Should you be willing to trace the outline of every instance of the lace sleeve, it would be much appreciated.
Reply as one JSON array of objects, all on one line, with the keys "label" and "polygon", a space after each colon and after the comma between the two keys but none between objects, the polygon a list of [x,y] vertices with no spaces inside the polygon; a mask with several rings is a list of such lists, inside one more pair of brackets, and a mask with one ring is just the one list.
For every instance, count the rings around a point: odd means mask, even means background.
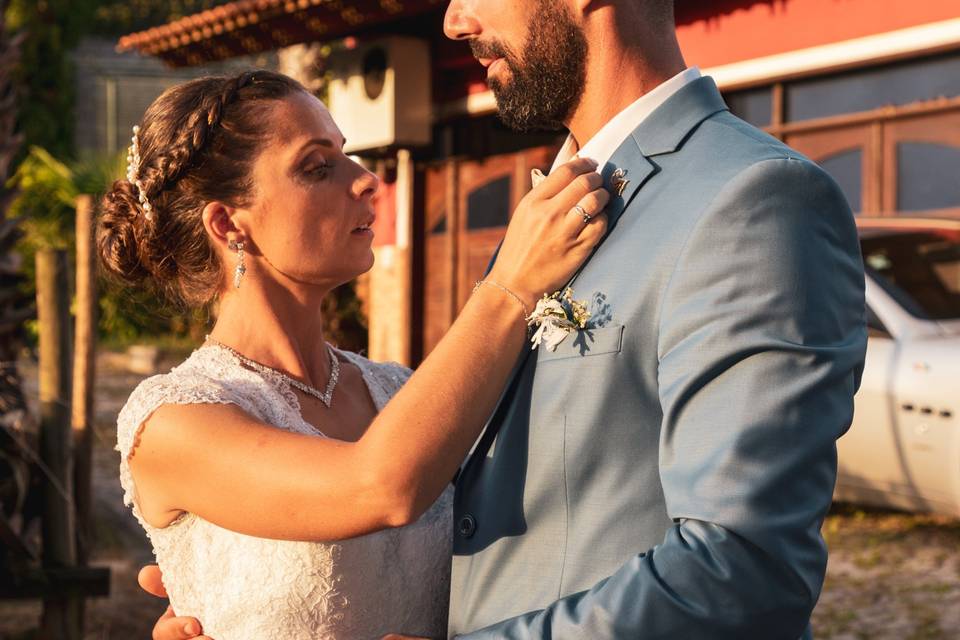
[{"label": "lace sleeve", "polygon": [[359,363],[362,368],[366,369],[366,374],[379,389],[379,393],[374,395],[378,410],[382,409],[407,381],[412,374],[411,370],[395,362],[378,363],[364,359]]},{"label": "lace sleeve", "polygon": [[404,366],[394,362],[388,362],[377,365],[377,376],[389,397],[395,395],[399,390],[409,379],[414,371]]},{"label": "lace sleeve", "polygon": [[394,362],[381,363],[372,361],[360,355],[346,351],[338,351],[360,369],[367,383],[378,411],[383,409],[386,404],[407,381],[413,373],[410,369]]},{"label": "lace sleeve", "polygon": [[233,394],[228,394],[223,386],[215,380],[201,376],[175,376],[171,374],[163,374],[146,379],[133,391],[119,414],[117,424],[117,442],[116,449],[120,454],[120,479],[124,494],[124,503],[137,511],[134,501],[134,484],[128,461],[138,443],[144,422],[163,404],[236,404],[249,411],[242,399]]}]

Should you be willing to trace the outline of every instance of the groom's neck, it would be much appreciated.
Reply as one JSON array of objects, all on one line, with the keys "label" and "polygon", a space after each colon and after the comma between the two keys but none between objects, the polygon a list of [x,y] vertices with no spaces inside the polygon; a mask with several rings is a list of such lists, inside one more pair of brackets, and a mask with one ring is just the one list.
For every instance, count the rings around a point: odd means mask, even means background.
[{"label": "groom's neck", "polygon": [[567,126],[579,146],[583,146],[611,119],[638,99],[685,69],[685,63],[672,25],[650,25],[624,9],[625,3],[615,3],[590,12],[584,18],[584,30],[589,46],[584,93]]}]

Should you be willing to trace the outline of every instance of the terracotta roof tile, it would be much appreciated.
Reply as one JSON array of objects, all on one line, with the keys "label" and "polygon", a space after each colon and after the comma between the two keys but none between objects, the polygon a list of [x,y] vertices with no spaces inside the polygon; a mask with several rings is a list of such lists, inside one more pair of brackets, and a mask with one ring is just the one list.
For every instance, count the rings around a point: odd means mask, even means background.
[{"label": "terracotta roof tile", "polygon": [[136,50],[145,55],[156,55],[172,66],[187,66],[256,52],[260,52],[298,43],[333,39],[362,34],[375,29],[383,31],[384,25],[419,14],[441,12],[446,5],[446,0],[236,0],[181,19],[121,37],[117,46],[118,51]]}]

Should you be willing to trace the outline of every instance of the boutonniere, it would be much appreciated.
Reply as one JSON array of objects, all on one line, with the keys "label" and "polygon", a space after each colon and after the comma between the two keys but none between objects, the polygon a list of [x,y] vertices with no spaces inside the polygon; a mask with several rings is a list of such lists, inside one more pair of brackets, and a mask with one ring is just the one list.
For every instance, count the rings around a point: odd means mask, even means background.
[{"label": "boutonniere", "polygon": [[533,313],[527,319],[529,327],[537,327],[531,339],[534,350],[542,343],[551,351],[555,351],[558,345],[571,333],[579,329],[584,329],[591,316],[584,301],[573,300],[573,289],[567,288],[562,292],[558,291],[550,295],[546,294],[539,300]]}]

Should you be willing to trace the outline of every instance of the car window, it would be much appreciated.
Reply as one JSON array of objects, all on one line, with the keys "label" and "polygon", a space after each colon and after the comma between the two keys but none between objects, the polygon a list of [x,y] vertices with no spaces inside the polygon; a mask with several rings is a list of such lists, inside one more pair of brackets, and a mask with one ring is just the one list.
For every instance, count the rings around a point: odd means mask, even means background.
[{"label": "car window", "polygon": [[891,338],[891,335],[883,323],[868,303],[866,309],[866,322],[868,330],[868,335],[871,337]]},{"label": "car window", "polygon": [[872,234],[861,238],[861,247],[867,272],[873,279],[911,314],[922,319],[943,320],[960,319],[960,243],[946,234],[925,231]]}]

